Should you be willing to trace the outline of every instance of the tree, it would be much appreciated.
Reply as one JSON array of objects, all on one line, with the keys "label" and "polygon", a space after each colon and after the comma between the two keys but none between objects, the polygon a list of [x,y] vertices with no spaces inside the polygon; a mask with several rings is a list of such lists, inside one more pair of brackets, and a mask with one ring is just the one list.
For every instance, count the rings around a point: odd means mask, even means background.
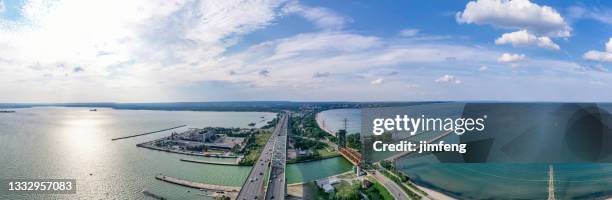
[{"label": "tree", "polygon": [[391,161],[386,160],[382,160],[381,162],[380,160],[380,165],[384,168],[388,170],[392,170],[394,169],[393,164]]},{"label": "tree", "polygon": [[215,200],[230,200],[230,197],[224,196],[219,196],[215,197]]}]

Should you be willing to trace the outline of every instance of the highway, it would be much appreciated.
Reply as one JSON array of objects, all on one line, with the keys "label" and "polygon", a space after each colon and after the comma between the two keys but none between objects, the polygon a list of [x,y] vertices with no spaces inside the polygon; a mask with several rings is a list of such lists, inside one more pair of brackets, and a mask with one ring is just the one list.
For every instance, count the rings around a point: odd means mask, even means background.
[{"label": "highway", "polygon": [[287,125],[288,120],[286,114],[281,114],[277,124],[270,138],[266,144],[259,158],[251,170],[250,174],[245,181],[237,197],[238,200],[242,200],[263,199],[266,192],[264,186],[265,177],[264,176],[269,168],[272,158],[274,148],[278,135],[285,135],[285,139],[286,141]]},{"label": "highway", "polygon": [[286,161],[287,147],[288,121],[288,117],[282,118],[281,125],[282,129],[275,138],[275,143],[272,158],[270,174],[270,178],[267,189],[265,199],[269,200],[274,199],[284,199],[286,192],[286,180],[285,175]]},{"label": "highway", "polygon": [[385,187],[394,198],[395,199],[410,199],[406,193],[401,189],[399,185],[398,185],[394,182],[377,171],[373,171],[373,173],[370,173],[375,179]]}]

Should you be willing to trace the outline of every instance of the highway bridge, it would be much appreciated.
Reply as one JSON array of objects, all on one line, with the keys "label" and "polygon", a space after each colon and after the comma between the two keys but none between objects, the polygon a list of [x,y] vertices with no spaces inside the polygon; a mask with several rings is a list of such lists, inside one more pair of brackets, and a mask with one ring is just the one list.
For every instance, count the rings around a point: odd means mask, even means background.
[{"label": "highway bridge", "polygon": [[266,190],[265,199],[269,200],[272,199],[284,199],[286,192],[286,183],[285,172],[286,166],[287,144],[288,122],[288,117],[284,117],[282,120],[280,125],[282,129],[275,138],[273,152],[270,169],[270,176],[268,184]]},{"label": "highway bridge", "polygon": [[338,150],[342,156],[350,162],[357,168],[356,170],[356,174],[361,174],[362,166],[362,155],[358,152],[353,149],[344,147],[338,147]]},{"label": "highway bridge", "polygon": [[361,167],[362,157],[360,153],[350,148],[342,147],[338,147],[338,151],[339,151],[341,155],[354,165],[358,167]]},{"label": "highway bridge", "polygon": [[[242,200],[264,199],[265,198],[270,199],[274,198],[279,199],[283,199],[286,192],[285,166],[286,160],[286,147],[288,127],[288,114],[281,114],[273,132],[270,138],[264,147],[259,158],[251,170],[249,175],[243,184],[238,194],[237,199]],[[268,183],[268,187],[266,189],[265,174],[270,173],[270,181],[275,183],[273,184]]]}]

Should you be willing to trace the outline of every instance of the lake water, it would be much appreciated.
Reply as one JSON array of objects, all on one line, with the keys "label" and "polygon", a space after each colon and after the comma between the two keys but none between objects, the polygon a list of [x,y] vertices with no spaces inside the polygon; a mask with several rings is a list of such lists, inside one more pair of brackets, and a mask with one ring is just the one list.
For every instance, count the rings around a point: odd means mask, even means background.
[{"label": "lake water", "polygon": [[[520,199],[546,199],[548,195],[548,165],[544,164],[441,164],[424,165],[403,166],[403,170],[415,181],[420,184],[458,198],[465,199],[505,199],[509,198]],[[612,194],[612,164],[554,164],[555,179],[554,184],[556,197],[560,199],[598,199]]]},{"label": "lake water", "polygon": [[330,110],[326,110],[318,113],[318,117],[320,118],[322,123],[321,126],[323,126],[327,129],[336,132],[341,129],[344,129],[344,119],[348,120],[347,121],[347,129],[348,134],[361,133],[361,113],[359,109],[334,109]]},{"label": "lake water", "polygon": [[[399,168],[410,176],[417,184],[431,188],[451,196],[462,199],[546,199],[548,195],[548,164],[497,164],[493,163],[473,164],[435,163],[431,156],[416,156],[415,158],[399,160],[397,164]],[[612,164],[607,163],[595,164],[583,163],[585,164],[554,164],[555,179],[554,181],[556,197],[566,199],[591,199],[612,196]],[[325,120],[327,127],[336,130],[342,126],[342,119],[347,118],[355,123],[348,123],[350,132],[359,132],[361,118],[359,109],[339,109],[320,112],[320,117]]]},{"label": "lake water", "polygon": [[[189,126],[175,131],[180,131],[190,127],[220,126],[225,127],[247,127],[252,121],[259,127],[275,117],[275,113],[253,112],[207,112],[126,110],[100,109],[93,113],[86,108],[40,107],[39,108],[17,109],[17,113],[0,114],[0,147],[3,151],[0,155],[0,178],[72,178],[77,180],[77,195],[24,195],[0,194],[0,199],[145,199],[141,191],[146,190],[170,199],[201,199],[206,197],[198,195],[199,191],[157,180],[153,177],[159,173],[199,182],[233,186],[240,186],[249,174],[250,167],[208,165],[178,161],[180,158],[213,159],[176,154],[135,147],[136,144],[169,135],[171,131],[162,132],[123,140],[111,141],[112,138],[158,130],[181,125]],[[342,157],[309,163],[304,163],[287,166],[287,178],[289,183],[309,181],[350,170],[350,164]]]}]

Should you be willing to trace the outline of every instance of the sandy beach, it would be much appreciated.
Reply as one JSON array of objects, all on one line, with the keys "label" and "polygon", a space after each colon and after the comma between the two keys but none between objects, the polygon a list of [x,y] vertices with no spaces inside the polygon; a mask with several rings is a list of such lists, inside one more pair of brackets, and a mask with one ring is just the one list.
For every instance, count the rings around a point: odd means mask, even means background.
[{"label": "sandy beach", "polygon": [[429,199],[440,200],[454,200],[456,199],[452,197],[437,191],[415,184],[414,185],[428,194]]},{"label": "sandy beach", "polygon": [[323,120],[320,116],[320,111],[318,114],[317,112],[315,119],[316,117],[317,126],[328,133],[334,136],[336,136],[335,132],[334,132],[326,127],[323,126]]}]

